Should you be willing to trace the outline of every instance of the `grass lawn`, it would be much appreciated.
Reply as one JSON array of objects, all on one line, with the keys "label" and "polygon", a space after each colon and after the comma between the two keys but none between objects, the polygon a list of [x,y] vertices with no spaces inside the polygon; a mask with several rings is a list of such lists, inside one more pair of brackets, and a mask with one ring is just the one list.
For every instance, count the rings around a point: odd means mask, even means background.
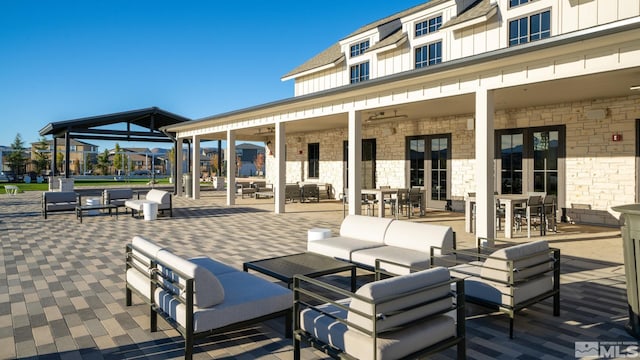
[{"label": "grass lawn", "polygon": [[[127,181],[118,181],[102,179],[91,180],[83,179],[83,180],[74,180],[74,186],[78,187],[89,186],[95,186],[106,187],[118,185],[132,184],[133,185],[146,185],[149,181],[149,179],[130,179]],[[48,183],[2,183],[0,186],[0,194],[7,194],[3,186],[8,184],[17,185],[20,189],[21,192],[28,191],[48,191]],[[157,179],[157,184],[163,185],[165,184],[169,184],[169,178],[164,178],[162,179]]]}]

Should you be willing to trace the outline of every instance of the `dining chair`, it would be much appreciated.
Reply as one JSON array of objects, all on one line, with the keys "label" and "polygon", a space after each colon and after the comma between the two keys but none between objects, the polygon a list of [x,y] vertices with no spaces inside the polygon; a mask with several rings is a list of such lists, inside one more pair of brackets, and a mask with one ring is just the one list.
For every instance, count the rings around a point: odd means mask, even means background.
[{"label": "dining chair", "polygon": [[[526,224],[528,237],[531,237],[531,227],[540,226],[540,236],[544,235],[544,221],[543,200],[541,195],[530,195],[525,206],[514,211],[516,230],[521,230],[522,226]],[[537,219],[537,223],[533,221]]]}]

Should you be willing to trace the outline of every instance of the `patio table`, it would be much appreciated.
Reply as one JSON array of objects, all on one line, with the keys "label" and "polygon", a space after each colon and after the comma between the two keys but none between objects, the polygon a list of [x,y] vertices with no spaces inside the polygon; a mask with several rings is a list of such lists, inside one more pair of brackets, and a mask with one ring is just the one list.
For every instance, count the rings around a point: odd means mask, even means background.
[{"label": "patio table", "polygon": [[361,194],[374,195],[380,204],[378,213],[378,217],[384,218],[385,216],[384,196],[389,195],[396,194],[399,190],[403,190],[400,188],[384,188],[382,189],[361,189]]},{"label": "patio table", "polygon": [[[525,204],[527,203],[529,196],[522,194],[499,194],[494,197],[499,200],[501,204],[505,206],[505,238],[513,238],[513,228],[514,210],[516,205]],[[465,231],[471,233],[472,231],[472,210],[477,198],[473,196],[468,196],[465,200]],[[530,221],[528,221],[528,230],[530,234]],[[527,219],[530,220],[530,215],[527,211]]]}]

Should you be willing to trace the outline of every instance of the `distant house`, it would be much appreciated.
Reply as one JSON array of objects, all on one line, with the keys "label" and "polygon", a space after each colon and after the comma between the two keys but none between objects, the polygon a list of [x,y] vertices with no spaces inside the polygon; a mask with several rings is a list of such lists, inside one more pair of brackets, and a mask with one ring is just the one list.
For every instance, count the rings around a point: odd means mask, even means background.
[{"label": "distant house", "polygon": [[[96,145],[73,139],[70,140],[69,158],[68,160],[70,165],[69,167],[72,174],[82,174],[92,170],[97,162],[97,155],[99,151],[99,147]],[[49,140],[44,143],[46,143],[46,149],[38,149],[41,143],[37,142],[31,143],[30,154],[29,156],[31,160],[35,160],[39,159],[38,154],[43,152],[49,160],[48,165],[44,168],[49,172],[51,168],[51,155],[53,148],[53,140]],[[58,158],[60,162],[57,167],[60,172],[64,167],[62,164],[64,160],[65,148],[65,144],[58,142],[56,148],[58,154]],[[35,171],[31,163],[28,167],[33,171]]]}]

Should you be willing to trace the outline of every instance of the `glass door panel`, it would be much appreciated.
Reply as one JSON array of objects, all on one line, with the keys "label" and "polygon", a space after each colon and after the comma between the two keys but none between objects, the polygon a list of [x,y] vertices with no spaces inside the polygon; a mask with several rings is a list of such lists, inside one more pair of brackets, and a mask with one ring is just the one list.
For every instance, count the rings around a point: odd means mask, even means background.
[{"label": "glass door panel", "polygon": [[500,136],[501,176],[501,194],[522,194],[523,156],[524,143],[523,142],[524,137],[522,133],[517,133],[513,134],[505,134]]}]

